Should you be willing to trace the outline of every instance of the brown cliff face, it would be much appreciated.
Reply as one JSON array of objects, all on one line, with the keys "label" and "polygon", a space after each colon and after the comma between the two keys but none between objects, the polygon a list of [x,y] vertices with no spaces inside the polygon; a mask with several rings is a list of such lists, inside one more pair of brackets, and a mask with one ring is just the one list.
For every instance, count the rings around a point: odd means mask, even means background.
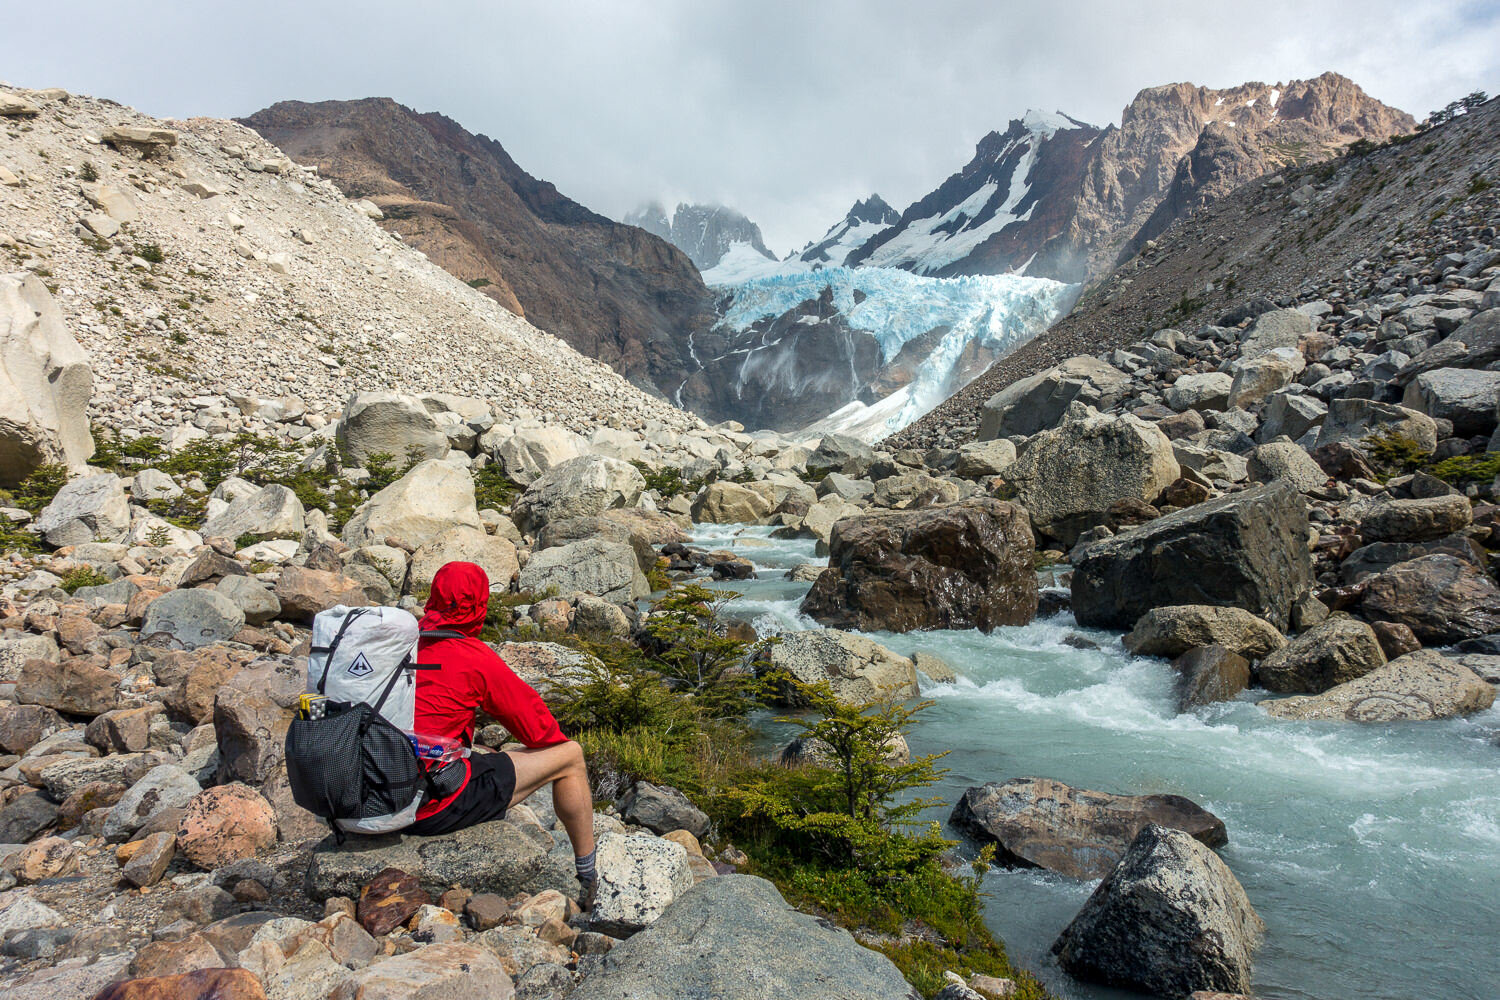
[{"label": "brown cliff face", "polygon": [[420,114],[387,98],[354,101],[281,102],[243,121],[300,163],[315,164],[351,198],[370,198],[385,214],[384,224],[445,269],[585,354],[604,361],[645,390],[670,396],[688,375],[688,335],[713,323],[713,298],[686,254],[647,232],[608,219],[567,198],[551,184],[525,173],[496,141],[470,132],[437,113]]},{"label": "brown cliff face", "polygon": [[[1050,248],[1058,277],[1076,281],[1104,274],[1136,245],[1133,238],[1148,222],[1155,233],[1163,232],[1172,221],[1224,195],[1246,181],[1289,165],[1323,160],[1342,147],[1362,138],[1378,142],[1416,126],[1412,116],[1376,101],[1346,77],[1327,72],[1315,79],[1274,85],[1253,82],[1220,91],[1182,83],[1142,90],[1124,111],[1120,126],[1107,129],[1085,167],[1070,222],[1061,244]],[[1165,201],[1170,207],[1153,218]]]}]

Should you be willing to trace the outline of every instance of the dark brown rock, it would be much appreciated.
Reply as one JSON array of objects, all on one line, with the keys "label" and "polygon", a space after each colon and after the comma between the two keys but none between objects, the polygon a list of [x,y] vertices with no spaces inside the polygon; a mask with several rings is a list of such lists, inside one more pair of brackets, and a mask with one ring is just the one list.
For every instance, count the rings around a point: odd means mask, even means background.
[{"label": "dark brown rock", "polygon": [[71,792],[64,800],[59,808],[59,820],[64,829],[77,825],[88,812],[98,809],[113,806],[126,792],[127,786],[118,782],[91,781]]},{"label": "dark brown rock", "polygon": [[865,630],[882,629],[900,632],[936,628],[977,628],[988,632],[1001,625],[1027,624],[1037,614],[1038,588],[1034,567],[1035,543],[1026,511],[1015,505],[990,498],[976,498],[937,508],[866,515],[836,522],[830,540],[830,566],[818,578],[802,605],[802,610],[827,626]]},{"label": "dark brown rock", "polygon": [[121,868],[121,877],[136,887],[146,887],[156,884],[162,877],[175,855],[176,837],[173,833],[162,832],[152,834],[137,842],[134,852]]},{"label": "dark brown rock", "polygon": [[357,905],[356,917],[361,926],[373,936],[380,937],[403,925],[421,906],[433,902],[415,877],[394,868],[388,868],[378,874],[361,892]]},{"label": "dark brown rock", "polygon": [[0,749],[8,753],[23,754],[42,739],[68,727],[68,723],[55,710],[41,705],[23,704],[0,704]]},{"label": "dark brown rock", "polygon": [[1181,830],[1211,847],[1228,842],[1224,822],[1184,797],[1173,795],[1126,796],[1077,788],[1046,778],[1021,778],[969,788],[960,799],[949,819],[956,827],[977,838],[997,843],[997,858],[1004,863],[1028,867],[1041,867],[1077,878],[1092,879],[1109,874],[1140,830],[1153,823]]},{"label": "dark brown rock", "polygon": [[361,583],[341,573],[310,569],[286,564],[281,570],[274,594],[281,603],[283,619],[310,623],[317,613],[337,605],[356,607],[372,604]]},{"label": "dark brown rock", "polygon": [[475,931],[485,931],[501,924],[510,915],[510,907],[501,896],[491,893],[484,893],[470,896],[464,905],[464,912]]},{"label": "dark brown rock", "polygon": [[1387,621],[1375,621],[1370,624],[1388,661],[1422,648],[1421,643],[1409,626],[1400,623]]},{"label": "dark brown rock", "polygon": [[77,656],[55,663],[44,660],[29,660],[23,666],[15,697],[19,703],[45,706],[67,714],[95,716],[114,708],[121,678],[103,666],[102,658],[94,656]]},{"label": "dark brown rock", "polygon": [[1425,645],[1443,645],[1500,630],[1500,590],[1490,578],[1470,564],[1449,555],[1440,554],[1427,556],[1401,563],[1366,581],[1362,607],[1364,618],[1406,624]]},{"label": "dark brown rock", "polygon": [[1188,650],[1173,661],[1172,666],[1179,673],[1178,692],[1178,712],[1198,706],[1232,699],[1249,686],[1251,676],[1249,660],[1223,646],[1211,645]]}]

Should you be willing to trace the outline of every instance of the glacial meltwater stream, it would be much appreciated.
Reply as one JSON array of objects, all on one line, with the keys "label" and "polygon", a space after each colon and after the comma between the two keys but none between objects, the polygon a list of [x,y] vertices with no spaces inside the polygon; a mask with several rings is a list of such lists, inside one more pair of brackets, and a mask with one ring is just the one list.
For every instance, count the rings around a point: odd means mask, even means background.
[{"label": "glacial meltwater stream", "polygon": [[[1253,703],[1263,692],[1180,716],[1175,711],[1172,671],[1165,661],[1130,657],[1114,633],[1078,629],[1066,614],[984,636],[976,631],[872,635],[903,655],[924,649],[944,658],[961,677],[954,684],[923,683],[923,695],[934,702],[908,739],[913,753],[946,752],[947,777],[931,793],[945,804],[930,817],[943,820],[966,786],[1024,776],[1045,776],[1079,786],[1121,793],[1171,792],[1189,797],[1225,820],[1230,843],[1219,851],[1268,926],[1254,969],[1258,997],[1327,1000],[1494,1000],[1500,990],[1500,708],[1458,721],[1369,726],[1350,723],[1292,723],[1271,719]],[[1061,972],[1048,949],[1096,885],[1035,870],[995,870],[985,878],[987,920],[1018,962],[1039,974],[1059,997],[1099,999],[1124,995],[1076,983]],[[718,585],[741,593],[731,609],[766,633],[818,627],[797,611],[807,585],[783,580],[785,568],[814,560],[812,541],[770,539],[768,528],[700,525],[696,544],[733,550],[757,563],[758,579]],[[1069,636],[1091,639],[1099,648],[1085,650],[1063,642]]]}]

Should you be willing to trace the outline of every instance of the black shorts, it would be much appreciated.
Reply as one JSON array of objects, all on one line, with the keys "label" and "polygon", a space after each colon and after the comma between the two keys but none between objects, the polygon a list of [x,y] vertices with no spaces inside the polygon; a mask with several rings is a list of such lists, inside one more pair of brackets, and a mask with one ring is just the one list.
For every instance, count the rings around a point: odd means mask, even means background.
[{"label": "black shorts", "polygon": [[470,770],[469,780],[457,797],[440,811],[413,823],[406,832],[427,836],[441,835],[482,823],[502,819],[515,793],[516,775],[514,764],[507,753],[472,754],[468,759]]}]

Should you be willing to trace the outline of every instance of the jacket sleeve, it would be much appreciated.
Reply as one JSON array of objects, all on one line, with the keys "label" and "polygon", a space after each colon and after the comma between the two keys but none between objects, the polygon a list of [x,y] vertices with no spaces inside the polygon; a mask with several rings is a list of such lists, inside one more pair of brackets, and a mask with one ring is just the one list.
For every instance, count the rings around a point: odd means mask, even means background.
[{"label": "jacket sleeve", "polygon": [[499,656],[492,653],[483,672],[485,684],[481,705],[484,711],[496,719],[519,741],[529,748],[538,748],[566,742],[566,737],[539,694],[511,670]]}]

